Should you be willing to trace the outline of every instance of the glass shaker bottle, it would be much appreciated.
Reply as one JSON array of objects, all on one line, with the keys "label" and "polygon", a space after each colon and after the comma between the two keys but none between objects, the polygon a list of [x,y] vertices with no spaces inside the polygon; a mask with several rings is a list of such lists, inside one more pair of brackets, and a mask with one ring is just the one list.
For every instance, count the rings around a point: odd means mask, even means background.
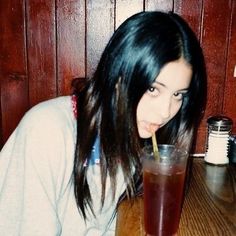
[{"label": "glass shaker bottle", "polygon": [[229,138],[232,127],[232,123],[233,123],[231,119],[225,116],[211,116],[207,121],[208,126],[208,130],[206,146],[206,151],[204,160],[208,163],[214,164],[217,165],[223,165],[229,163],[228,154],[229,142]]}]

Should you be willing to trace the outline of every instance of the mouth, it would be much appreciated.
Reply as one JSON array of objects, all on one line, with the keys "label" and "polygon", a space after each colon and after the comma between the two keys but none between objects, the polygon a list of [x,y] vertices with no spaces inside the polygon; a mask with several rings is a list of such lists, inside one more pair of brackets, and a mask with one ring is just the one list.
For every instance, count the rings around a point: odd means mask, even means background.
[{"label": "mouth", "polygon": [[155,133],[160,127],[160,125],[158,124],[153,124],[152,122],[149,126],[149,131],[150,129],[151,133]]},{"label": "mouth", "polygon": [[147,131],[147,132],[152,134],[156,132],[161,126],[160,124],[150,122],[144,121],[140,121],[141,128],[142,128]]}]

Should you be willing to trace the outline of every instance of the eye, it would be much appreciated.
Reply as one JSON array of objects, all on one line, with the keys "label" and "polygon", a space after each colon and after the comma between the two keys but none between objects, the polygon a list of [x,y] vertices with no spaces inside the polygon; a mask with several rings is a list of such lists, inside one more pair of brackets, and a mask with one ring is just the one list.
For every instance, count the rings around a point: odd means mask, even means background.
[{"label": "eye", "polygon": [[147,91],[148,94],[152,96],[154,96],[154,97],[159,95],[159,90],[156,88],[152,86],[150,86]]},{"label": "eye", "polygon": [[155,88],[153,87],[149,87],[149,89],[147,89],[151,92],[154,92]]},{"label": "eye", "polygon": [[182,93],[176,92],[173,94],[174,98],[174,99],[178,100],[182,100],[184,96],[184,94]]}]

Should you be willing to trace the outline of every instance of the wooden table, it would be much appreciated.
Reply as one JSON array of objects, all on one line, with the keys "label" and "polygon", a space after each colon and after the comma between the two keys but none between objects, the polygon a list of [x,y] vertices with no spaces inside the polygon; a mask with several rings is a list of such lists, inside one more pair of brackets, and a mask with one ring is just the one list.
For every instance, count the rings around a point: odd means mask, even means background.
[{"label": "wooden table", "polygon": [[[179,229],[178,236],[228,236],[236,236],[236,166],[229,165],[225,166],[215,166],[206,164],[202,158],[192,158],[190,162],[185,194],[185,198],[182,211]],[[130,201],[125,201],[119,206],[117,221],[116,236],[140,236],[144,235],[143,226],[143,204],[142,197],[135,199],[132,205]]]}]

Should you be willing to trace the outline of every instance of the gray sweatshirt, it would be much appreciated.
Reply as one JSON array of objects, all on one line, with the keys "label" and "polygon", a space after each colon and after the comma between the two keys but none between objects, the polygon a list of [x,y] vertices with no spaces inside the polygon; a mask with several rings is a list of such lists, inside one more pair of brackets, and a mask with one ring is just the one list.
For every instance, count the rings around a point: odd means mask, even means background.
[{"label": "gray sweatshirt", "polygon": [[92,198],[96,218],[88,211],[88,221],[85,223],[76,206],[72,176],[76,136],[76,119],[73,111],[74,109],[71,97],[67,96],[57,98],[38,104],[25,115],[1,151],[0,156],[0,236],[48,236],[61,235],[65,236],[100,235],[115,235],[115,227],[116,219],[114,219],[111,225],[109,223],[116,206],[119,197],[125,189],[125,185],[123,175],[120,167],[117,176],[117,189],[114,203],[112,199],[109,177],[107,180],[105,204],[101,211],[101,204],[100,206],[101,193],[100,170],[99,164],[89,165],[87,177]]}]

